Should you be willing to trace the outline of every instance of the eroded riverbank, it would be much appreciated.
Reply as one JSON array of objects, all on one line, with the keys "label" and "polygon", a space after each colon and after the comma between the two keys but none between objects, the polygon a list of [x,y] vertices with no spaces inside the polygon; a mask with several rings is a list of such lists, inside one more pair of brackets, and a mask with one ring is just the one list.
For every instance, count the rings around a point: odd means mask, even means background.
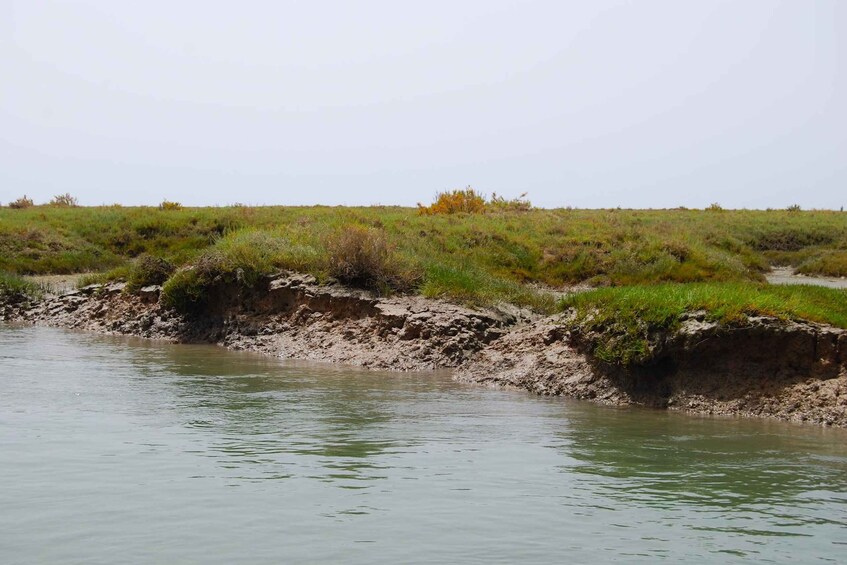
[{"label": "eroded riverbank", "polygon": [[696,413],[772,417],[785,420],[847,427],[847,331],[820,324],[790,322],[758,316],[741,325],[727,326],[708,321],[694,312],[680,330],[656,338],[662,350],[647,363],[627,368],[604,363],[594,356],[585,336],[572,335],[566,314],[541,317],[519,309],[477,310],[419,297],[380,298],[371,293],[335,285],[321,285],[308,275],[289,274],[268,279],[264,286],[252,290],[219,288],[204,313],[187,317],[165,307],[159,299],[160,287],[150,286],[135,294],[125,294],[123,284],[93,285],[34,303],[5,304],[0,310],[4,320],[189,343],[215,343],[232,349],[255,351],[282,358],[335,362],[374,369],[405,370],[452,368],[460,380],[529,390],[540,394],[563,395],[611,405],[634,404]]}]

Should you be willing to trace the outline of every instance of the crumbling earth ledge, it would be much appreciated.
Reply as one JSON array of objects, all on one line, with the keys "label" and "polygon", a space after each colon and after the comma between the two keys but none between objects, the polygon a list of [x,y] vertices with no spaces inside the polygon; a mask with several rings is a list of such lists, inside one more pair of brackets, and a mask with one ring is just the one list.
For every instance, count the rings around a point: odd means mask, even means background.
[{"label": "crumbling earth ledge", "polygon": [[159,286],[144,287],[136,294],[125,293],[125,284],[92,285],[32,304],[0,304],[0,319],[92,331],[105,334],[128,335],[186,343],[215,343],[232,349],[256,351],[284,358],[342,363],[377,369],[400,370],[420,370],[458,367],[483,348],[502,336],[526,315],[517,309],[497,311],[478,311],[445,302],[417,297],[381,298],[369,292],[347,288],[337,284],[321,285],[310,275],[287,274],[269,278],[256,288],[249,290],[233,285],[211,288],[207,308],[193,316],[182,315],[162,304]]},{"label": "crumbling earth ledge", "polygon": [[824,325],[759,317],[732,328],[708,321],[702,313],[692,313],[680,328],[657,339],[660,346],[649,363],[625,367],[605,364],[591,355],[591,336],[571,334],[567,313],[543,318],[515,308],[476,310],[437,300],[411,296],[387,298],[335,284],[323,285],[310,276],[287,272],[267,279],[255,288],[217,287],[206,310],[188,318],[161,304],[159,286],[144,287],[138,294],[125,293],[123,284],[93,285],[33,303],[0,303],[0,320],[192,343],[214,343],[234,349],[255,351],[278,357],[349,364],[376,369],[400,370],[455,369],[455,377],[462,381],[522,389],[546,395],[562,395],[610,405],[634,404],[705,414],[754,416],[847,427],[847,331]]},{"label": "crumbling earth ledge", "polygon": [[659,347],[649,362],[639,365],[623,366],[604,363],[591,355],[591,343],[596,336],[571,335],[566,313],[519,327],[481,352],[475,359],[456,372],[458,380],[526,389],[540,394],[561,395],[612,405],[634,404],[703,414],[772,417],[784,420],[847,427],[847,331],[825,325],[751,316],[745,323],[728,326],[706,320],[704,313],[692,313],[679,329],[658,337]]}]

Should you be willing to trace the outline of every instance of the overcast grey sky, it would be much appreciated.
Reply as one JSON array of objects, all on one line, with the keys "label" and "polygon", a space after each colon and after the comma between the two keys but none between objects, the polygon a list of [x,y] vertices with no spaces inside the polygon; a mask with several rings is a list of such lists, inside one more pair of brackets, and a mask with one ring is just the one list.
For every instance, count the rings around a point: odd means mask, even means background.
[{"label": "overcast grey sky", "polygon": [[847,2],[842,0],[624,1],[258,1],[88,1],[0,0],[0,202],[26,194],[41,202],[68,191],[85,203],[155,204],[166,198],[189,204],[411,204],[430,200],[436,191],[468,186],[513,197],[526,191],[535,205],[593,207],[702,207],[716,201],[727,207],[839,207],[847,204]]}]

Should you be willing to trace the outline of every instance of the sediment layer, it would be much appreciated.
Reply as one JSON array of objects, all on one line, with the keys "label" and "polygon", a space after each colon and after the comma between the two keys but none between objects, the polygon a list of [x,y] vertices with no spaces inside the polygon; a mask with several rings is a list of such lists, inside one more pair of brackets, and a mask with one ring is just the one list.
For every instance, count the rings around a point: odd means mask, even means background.
[{"label": "sediment layer", "polygon": [[33,304],[8,304],[0,309],[0,319],[92,331],[108,334],[129,335],[187,343],[214,343],[233,349],[256,351],[284,358],[342,363],[377,369],[400,370],[417,370],[458,367],[486,346],[501,337],[522,318],[521,311],[477,311],[440,301],[417,297],[381,298],[371,293],[333,285],[319,285],[312,276],[295,274],[271,278],[258,288],[248,292],[236,287],[214,289],[210,307],[193,316],[184,316],[164,306],[159,299],[161,288],[157,286],[142,288],[139,294],[126,294],[124,284],[92,285]]},{"label": "sediment layer", "polygon": [[440,301],[416,297],[385,298],[336,285],[321,285],[308,275],[286,274],[268,279],[251,291],[220,287],[204,311],[188,318],[164,306],[159,299],[160,287],[146,287],[136,294],[125,293],[123,284],[94,285],[33,303],[8,301],[0,306],[0,320],[21,322],[189,343],[214,343],[234,349],[251,350],[283,358],[343,363],[376,369],[409,370],[452,368],[460,381],[524,389],[540,394],[561,395],[612,405],[634,404],[705,414],[756,416],[847,427],[847,331],[823,325],[752,317],[746,324],[729,327],[707,321],[703,313],[692,313],[679,329],[659,339],[660,346],[649,363],[633,367],[610,366],[591,356],[590,337],[570,334],[567,314],[541,318],[517,309],[475,310]]},{"label": "sediment layer", "polygon": [[563,395],[610,405],[635,404],[705,414],[773,417],[785,420],[847,427],[847,331],[818,324],[786,321],[763,317],[751,318],[743,325],[728,327],[706,321],[702,314],[694,312],[678,331],[666,335],[656,356],[648,364],[626,367],[606,364],[590,355],[587,342],[591,336],[573,336],[568,332],[567,315],[553,317],[517,328],[484,350],[455,374],[459,380],[526,389],[540,394]]}]

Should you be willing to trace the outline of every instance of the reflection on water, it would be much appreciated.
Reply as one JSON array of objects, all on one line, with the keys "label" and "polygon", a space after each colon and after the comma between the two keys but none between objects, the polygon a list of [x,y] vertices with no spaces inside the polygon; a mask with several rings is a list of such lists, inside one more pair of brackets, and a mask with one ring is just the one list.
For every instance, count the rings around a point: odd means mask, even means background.
[{"label": "reflection on water", "polygon": [[[223,372],[216,371],[221,353],[230,362],[232,354],[218,349],[211,357],[206,347],[189,351],[190,358],[179,348],[168,348],[164,351],[171,356],[164,365],[164,375],[180,375],[173,384],[181,390],[175,394],[182,400],[181,408],[190,412],[201,409],[204,419],[187,422],[188,427],[213,428],[215,444],[207,446],[208,456],[222,459],[227,468],[249,467],[253,478],[272,478],[280,476],[275,464],[284,455],[311,456],[310,465],[319,465],[323,472],[315,475],[313,467],[310,477],[329,481],[358,481],[379,478],[381,466],[369,462],[368,458],[389,452],[400,444],[395,439],[386,439],[381,430],[391,428],[393,420],[399,418],[392,405],[395,393],[400,393],[398,375],[381,375],[375,383],[378,387],[362,387],[356,376],[373,378],[373,374],[311,364],[287,364],[284,380],[280,378],[278,362],[249,354],[240,355],[238,361],[227,365]],[[364,488],[345,482],[344,488]],[[142,364],[149,368],[152,364],[149,359]],[[157,349],[150,353],[160,355],[163,350]]]},{"label": "reflection on water", "polygon": [[572,562],[680,560],[721,563],[736,555],[759,561],[839,561],[847,541],[847,432],[764,421],[698,418],[647,410],[616,410],[576,402],[466,386],[452,382],[447,374],[372,373],[337,367],[290,363],[204,346],[180,346],[43,329],[0,327],[0,478],[16,487],[0,493],[0,561],[113,563],[115,554],[130,562],[468,562]]},{"label": "reflection on water", "polygon": [[[675,414],[647,413],[635,427],[629,412],[611,412],[602,426],[573,426],[560,435],[562,442],[559,447],[577,460],[576,464],[564,466],[562,471],[583,477],[584,488],[604,497],[612,507],[654,508],[673,516],[678,525],[715,536],[735,536],[754,545],[766,544],[770,537],[797,537],[814,538],[822,532],[830,532],[832,547],[847,541],[847,466],[842,431],[804,428],[776,422],[755,422],[693,418]],[[729,551],[740,555],[759,552],[749,549]]]},{"label": "reflection on water", "polygon": [[[587,475],[598,484],[615,486],[606,490],[609,496],[648,505],[695,504],[718,508],[740,508],[745,506],[778,504],[788,497],[796,497],[815,490],[818,484],[832,484],[847,493],[847,466],[843,446],[844,432],[795,426],[778,422],[751,422],[700,418],[671,414],[645,413],[638,426],[632,426],[632,412],[611,412],[602,426],[575,426],[560,434],[566,449],[580,464],[568,467],[568,471]],[[619,488],[621,481],[630,483],[625,489]]]}]

